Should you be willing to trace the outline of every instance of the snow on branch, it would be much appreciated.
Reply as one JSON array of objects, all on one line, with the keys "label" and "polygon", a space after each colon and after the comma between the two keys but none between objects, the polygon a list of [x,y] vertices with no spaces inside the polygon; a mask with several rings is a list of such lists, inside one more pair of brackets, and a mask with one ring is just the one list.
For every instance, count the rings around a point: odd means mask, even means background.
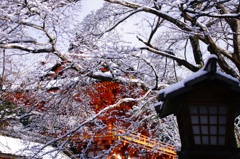
[{"label": "snow on branch", "polygon": [[134,9],[140,9],[145,12],[153,14],[162,18],[170,22],[175,25],[176,25],[183,30],[188,31],[193,31],[191,27],[190,27],[186,24],[177,19],[174,18],[170,16],[170,15],[163,12],[157,10],[153,8],[145,6],[142,6],[135,3],[132,3],[121,0],[103,0],[110,3],[112,3],[117,4]]},{"label": "snow on branch", "polygon": [[22,45],[16,44],[0,44],[0,48],[7,49],[17,49],[28,52],[33,53],[46,53],[53,52],[52,46],[51,48],[36,49],[27,47],[26,47]]},{"label": "snow on branch", "polygon": [[195,14],[199,17],[204,16],[216,18],[238,18],[240,17],[240,13],[236,14],[219,14],[207,12],[199,11],[194,10],[196,9],[186,8],[188,9],[184,9],[184,11]]},{"label": "snow on branch", "polygon": [[0,16],[0,20],[7,21],[14,23],[28,26],[39,30],[43,30],[43,27],[29,22],[17,20],[15,20],[6,16]]},{"label": "snow on branch", "polygon": [[148,65],[150,66],[154,73],[155,77],[155,85],[152,89],[154,90],[158,88],[158,81],[159,77],[158,76],[157,71],[153,65],[147,60],[136,55],[133,56],[136,57],[142,60]]},{"label": "snow on branch", "polygon": [[52,140],[47,143],[40,149],[39,149],[35,155],[36,155],[42,151],[42,150],[51,145],[54,143],[55,143],[65,138],[68,138],[74,133],[81,128],[87,124],[91,122],[101,115],[102,114],[109,110],[114,108],[125,102],[137,102],[145,99],[152,91],[150,88],[142,97],[136,98],[125,98],[121,99],[116,103],[112,105],[110,105],[101,110],[96,114],[90,117],[83,122],[79,125],[73,129],[63,135],[58,137],[58,138]]},{"label": "snow on branch", "polygon": [[193,65],[184,59],[168,53],[160,50],[154,49],[156,48],[146,47],[142,47],[138,49],[143,50],[147,50],[156,54],[161,55],[174,60],[181,66],[182,65],[189,69],[190,70],[194,72],[198,71],[199,69],[199,68]]},{"label": "snow on branch", "polygon": [[102,73],[104,72],[96,71],[98,72],[92,72],[87,74],[88,77],[92,78],[106,81],[110,81],[117,82],[122,84],[126,84],[126,83],[130,85],[140,87],[144,90],[149,90],[150,88],[150,86],[146,85],[145,82],[139,79],[131,79],[128,77],[117,76],[115,77],[112,75],[110,71],[106,72]]},{"label": "snow on branch", "polygon": [[130,14],[125,17],[119,21],[113,26],[107,30],[105,31],[103,31],[105,32],[101,34],[101,36],[106,33],[111,31],[115,28],[120,24],[133,15],[141,11],[141,9],[139,9],[135,11],[130,13]]}]

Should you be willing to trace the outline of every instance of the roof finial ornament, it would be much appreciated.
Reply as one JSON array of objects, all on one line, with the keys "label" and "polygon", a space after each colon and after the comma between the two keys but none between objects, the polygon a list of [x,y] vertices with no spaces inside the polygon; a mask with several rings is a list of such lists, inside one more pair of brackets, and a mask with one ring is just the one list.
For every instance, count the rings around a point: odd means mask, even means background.
[{"label": "roof finial ornament", "polygon": [[204,71],[211,72],[216,72],[217,68],[217,60],[218,60],[217,56],[212,54],[213,55],[210,55],[206,63],[203,68]]}]

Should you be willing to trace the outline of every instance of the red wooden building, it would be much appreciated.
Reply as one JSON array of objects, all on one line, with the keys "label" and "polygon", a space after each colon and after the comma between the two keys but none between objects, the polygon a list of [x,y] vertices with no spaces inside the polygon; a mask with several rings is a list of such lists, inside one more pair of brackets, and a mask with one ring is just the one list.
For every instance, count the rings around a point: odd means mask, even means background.
[{"label": "red wooden building", "polygon": [[[121,123],[123,125],[114,126],[118,119],[115,117],[120,116],[128,116],[127,111],[130,110],[135,103],[131,102],[127,103],[122,103],[106,111],[103,115],[97,116],[96,120],[97,119],[103,122],[106,126],[105,128],[97,131],[90,127],[90,131],[80,134],[77,132],[73,134],[68,138],[73,145],[75,151],[79,153],[83,150],[88,146],[86,153],[86,157],[91,157],[99,155],[102,155],[103,158],[112,159],[132,158],[145,159],[176,159],[175,148],[171,145],[161,142],[159,142],[151,138],[150,134],[146,130],[147,128],[143,127],[139,130],[132,131],[130,133],[124,130],[131,124],[123,120]],[[91,103],[90,101],[91,108],[96,114],[103,110],[107,106],[115,104],[118,100],[125,97],[121,94],[124,89],[129,89],[118,83],[114,82],[98,82],[100,83],[93,84],[88,87],[85,92],[80,92],[74,95],[73,97],[75,101],[81,101],[80,97],[82,93],[88,94],[91,98]],[[22,100],[25,105],[31,106],[35,101],[34,97],[29,96],[29,93],[23,94],[20,92],[14,92],[11,94],[7,94],[5,98],[13,103],[15,103]],[[45,111],[44,107],[44,103],[38,103],[39,111]],[[59,137],[58,135],[45,132],[42,134],[51,135],[55,137]],[[108,153],[104,154],[114,143],[115,146]],[[85,145],[88,143],[83,141],[91,139],[91,145]],[[62,70],[58,68],[55,72],[57,74]],[[49,91],[57,91],[59,90],[55,88]],[[142,91],[140,91],[140,95],[145,93]],[[63,134],[67,130],[62,130]],[[72,155],[74,153],[70,152],[68,153]],[[136,89],[132,87],[131,89]],[[50,93],[48,91],[45,93]]]}]

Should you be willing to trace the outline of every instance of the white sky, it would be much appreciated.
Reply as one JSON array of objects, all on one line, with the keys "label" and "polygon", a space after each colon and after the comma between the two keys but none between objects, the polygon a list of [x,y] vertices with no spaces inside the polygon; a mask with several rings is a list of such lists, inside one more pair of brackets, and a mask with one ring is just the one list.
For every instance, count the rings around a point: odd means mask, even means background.
[{"label": "white sky", "polygon": [[[131,18],[126,24],[125,22],[123,26],[119,25],[118,28],[119,32],[121,29],[122,34],[124,38],[127,42],[133,42],[134,45],[140,45],[143,43],[140,43],[137,39],[135,34],[131,34],[134,32],[136,32],[138,31],[133,29],[136,29],[136,25],[134,28],[134,20],[133,22]],[[80,18],[82,19],[88,14],[92,11],[94,11],[98,9],[103,6],[104,1],[102,0],[83,0],[81,4],[82,4],[82,9],[80,14]],[[138,17],[133,17],[136,18]]]},{"label": "white sky", "polygon": [[82,4],[82,9],[80,14],[82,19],[83,17],[84,19],[84,15],[85,16],[92,11],[93,11],[101,7],[102,6],[104,1],[102,0],[83,0],[81,4]]}]

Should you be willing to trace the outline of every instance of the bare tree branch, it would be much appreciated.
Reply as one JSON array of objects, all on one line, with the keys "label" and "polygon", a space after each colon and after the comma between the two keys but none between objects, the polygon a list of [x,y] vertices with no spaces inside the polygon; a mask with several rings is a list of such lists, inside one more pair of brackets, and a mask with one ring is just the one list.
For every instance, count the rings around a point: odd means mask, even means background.
[{"label": "bare tree branch", "polygon": [[104,0],[104,1],[112,3],[119,4],[123,6],[128,7],[134,9],[140,9],[145,12],[153,14],[162,18],[168,21],[177,26],[183,30],[188,31],[193,31],[191,27],[187,26],[188,25],[184,23],[179,20],[176,19],[170,16],[169,15],[157,10],[156,9],[145,6],[141,6],[137,4],[124,1],[114,0]]},{"label": "bare tree branch", "polygon": [[178,63],[178,65],[182,66],[182,65],[189,69],[190,70],[194,72],[198,71],[200,69],[196,66],[195,66],[188,62],[184,59],[177,57],[173,55],[171,55],[163,51],[157,50],[153,48],[149,47],[143,47],[139,49],[142,50],[147,50],[156,54],[167,57],[174,60]]}]

